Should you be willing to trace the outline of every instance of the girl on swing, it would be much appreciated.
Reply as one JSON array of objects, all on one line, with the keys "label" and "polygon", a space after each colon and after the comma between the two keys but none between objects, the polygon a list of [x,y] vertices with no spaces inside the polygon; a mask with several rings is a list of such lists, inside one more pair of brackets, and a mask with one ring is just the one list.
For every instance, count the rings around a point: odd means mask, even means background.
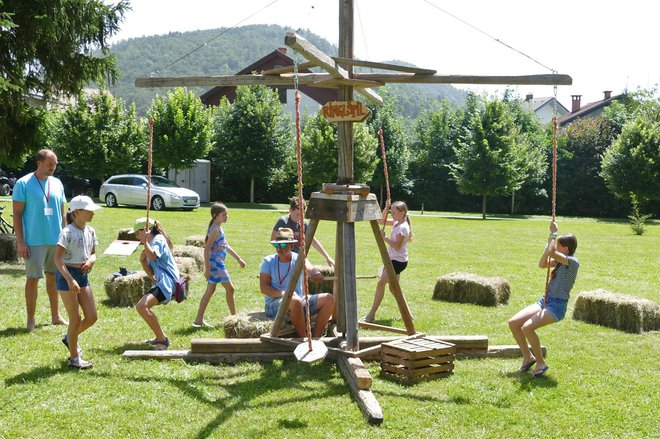
[{"label": "girl on swing", "polygon": [[[408,262],[408,257],[407,244],[413,240],[413,234],[406,203],[402,201],[397,201],[391,204],[391,213],[392,219],[383,218],[383,224],[393,226],[389,238],[386,237],[384,229],[382,232],[385,242],[389,245],[388,254],[392,262],[398,280],[401,272],[406,269]],[[364,322],[370,323],[375,320],[375,315],[384,297],[385,287],[389,282],[388,274],[382,267],[380,271],[380,275],[371,309],[363,319]]]},{"label": "girl on swing", "polygon": [[[562,320],[566,313],[569,296],[577,276],[579,262],[574,256],[577,246],[577,238],[571,234],[557,236],[558,226],[553,220],[550,224],[550,236],[539,262],[539,268],[553,267],[551,278],[547,287],[547,305],[543,297],[536,303],[528,306],[517,313],[508,322],[511,331],[524,356],[519,372],[526,372],[536,363],[533,373],[533,377],[539,377],[547,373],[548,367],[543,356],[541,345],[536,329]],[[531,345],[531,353],[528,344]]]}]

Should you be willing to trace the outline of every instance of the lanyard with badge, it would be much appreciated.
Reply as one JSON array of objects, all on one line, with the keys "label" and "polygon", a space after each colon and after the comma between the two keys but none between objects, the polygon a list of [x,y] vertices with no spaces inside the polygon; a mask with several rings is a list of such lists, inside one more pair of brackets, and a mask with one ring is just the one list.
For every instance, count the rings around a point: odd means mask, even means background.
[{"label": "lanyard with badge", "polygon": [[47,179],[46,183],[47,193],[46,191],[42,185],[39,179],[36,175],[36,174],[37,173],[33,174],[39,185],[45,198],[46,202],[46,206],[44,209],[44,215],[47,216],[52,216],[53,214],[53,209],[49,206],[50,194],[50,186],[48,176]]}]

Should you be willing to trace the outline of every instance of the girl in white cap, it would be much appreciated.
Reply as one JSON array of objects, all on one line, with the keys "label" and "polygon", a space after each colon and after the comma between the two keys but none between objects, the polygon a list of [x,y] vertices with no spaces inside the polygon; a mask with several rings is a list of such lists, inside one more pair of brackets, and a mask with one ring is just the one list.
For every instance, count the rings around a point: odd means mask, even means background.
[{"label": "girl in white cap", "polygon": [[[82,359],[82,351],[78,343],[79,335],[94,324],[97,320],[97,311],[90,285],[88,279],[88,274],[92,269],[96,259],[95,248],[99,244],[94,229],[86,224],[92,220],[95,211],[102,208],[86,196],[76,196],[71,200],[67,217],[67,226],[61,230],[54,258],[58,271],[56,275],[56,285],[69,317],[68,333],[63,336],[62,341],[69,351],[69,365],[74,368],[85,369],[92,367],[92,363]],[[80,311],[81,307],[85,318],[81,319]]]}]

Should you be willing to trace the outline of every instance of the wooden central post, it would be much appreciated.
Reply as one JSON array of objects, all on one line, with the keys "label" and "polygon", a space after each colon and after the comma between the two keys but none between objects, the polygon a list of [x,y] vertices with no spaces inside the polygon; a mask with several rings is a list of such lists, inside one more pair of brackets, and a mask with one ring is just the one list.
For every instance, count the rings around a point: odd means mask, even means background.
[{"label": "wooden central post", "polygon": [[[338,122],[338,184],[350,184],[354,183],[353,165],[353,122]],[[339,32],[338,57],[352,59],[353,57],[353,21],[354,17],[353,6],[353,0],[339,0]],[[338,101],[353,101],[353,86],[338,86]],[[353,78],[353,66],[346,66],[349,78]]]}]

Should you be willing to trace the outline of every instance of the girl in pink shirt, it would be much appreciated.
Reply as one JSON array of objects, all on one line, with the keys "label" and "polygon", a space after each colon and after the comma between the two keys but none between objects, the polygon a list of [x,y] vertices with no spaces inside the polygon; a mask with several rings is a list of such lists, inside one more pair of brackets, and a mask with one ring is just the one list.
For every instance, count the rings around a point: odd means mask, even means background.
[{"label": "girl in pink shirt", "polygon": [[[407,205],[402,201],[395,201],[391,207],[391,213],[392,219],[383,220],[385,225],[393,226],[389,238],[387,238],[383,230],[383,235],[385,242],[389,245],[388,252],[398,279],[401,272],[406,269],[408,262],[408,253],[407,248],[408,242],[412,241],[413,234],[409,217]],[[376,289],[374,300],[371,309],[363,319],[366,323],[375,321],[375,315],[383,299],[385,288],[389,281],[387,272],[381,267],[379,279]]]}]

